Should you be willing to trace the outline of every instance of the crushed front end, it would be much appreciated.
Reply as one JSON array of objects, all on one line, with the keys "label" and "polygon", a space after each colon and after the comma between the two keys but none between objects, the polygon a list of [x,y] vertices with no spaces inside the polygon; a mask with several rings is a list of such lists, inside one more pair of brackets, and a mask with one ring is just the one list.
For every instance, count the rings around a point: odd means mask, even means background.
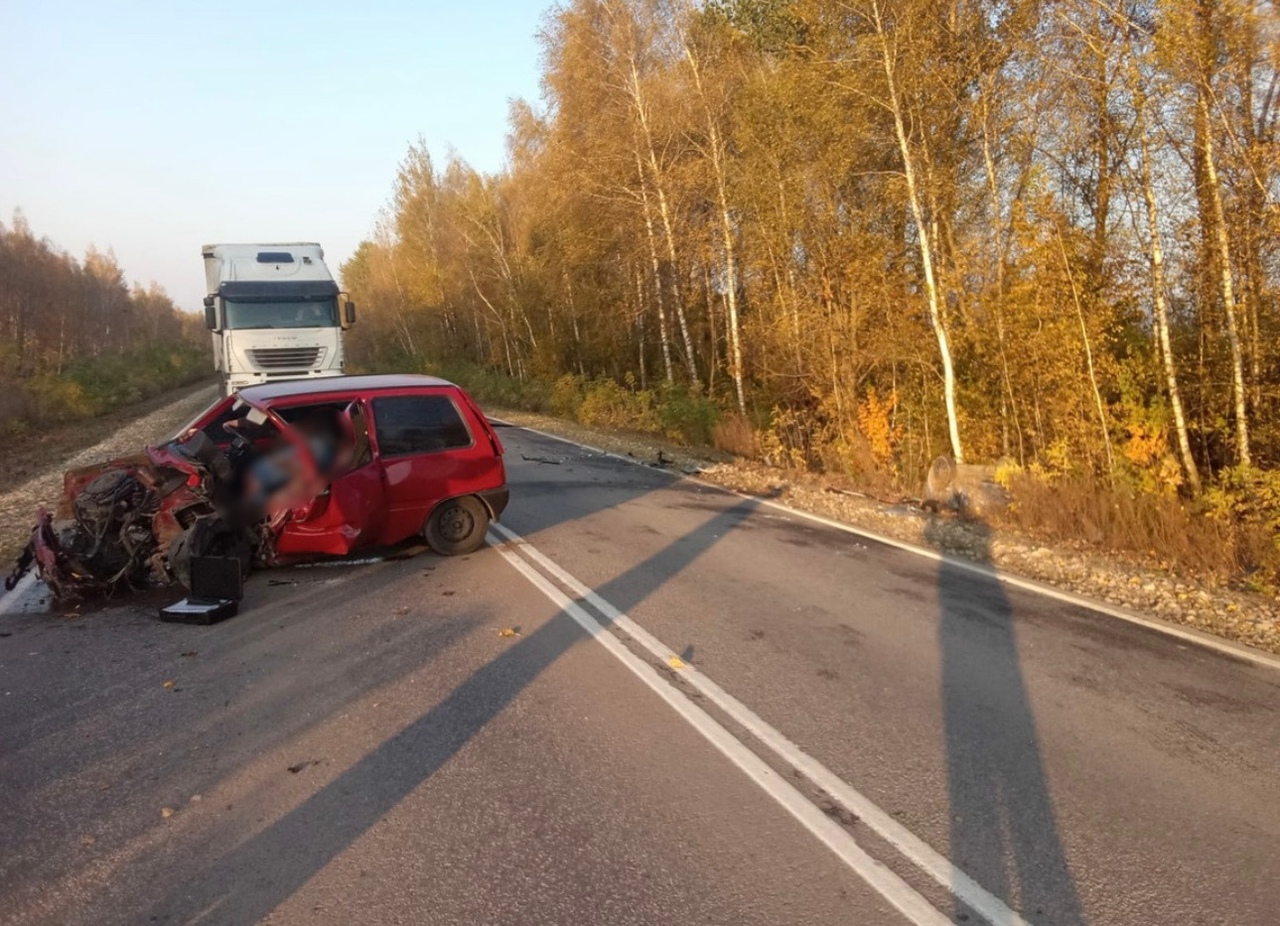
[{"label": "crushed front end", "polygon": [[226,455],[198,430],[138,455],[68,472],[64,478],[64,494],[56,513],[40,509],[30,543],[12,580],[33,563],[57,599],[168,585],[176,582],[189,586],[191,558],[208,555],[240,557],[247,572],[256,545],[255,534],[228,499],[233,469]]}]

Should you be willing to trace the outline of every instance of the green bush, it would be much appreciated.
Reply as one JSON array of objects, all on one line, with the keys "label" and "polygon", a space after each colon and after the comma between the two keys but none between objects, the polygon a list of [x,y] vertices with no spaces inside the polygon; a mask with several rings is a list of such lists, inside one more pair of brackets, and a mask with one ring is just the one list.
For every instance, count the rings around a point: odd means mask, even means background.
[{"label": "green bush", "polygon": [[460,385],[481,404],[535,412],[545,412],[550,408],[552,387],[544,381],[532,379],[521,380],[501,371],[488,368],[476,364],[459,361],[440,362],[424,361],[418,367],[425,373],[442,377]]},{"label": "green bush", "polygon": [[631,390],[611,379],[599,379],[587,385],[578,414],[578,420],[585,425],[648,432],[658,431],[658,423],[654,409],[653,394],[645,390]]},{"label": "green bush", "polygon": [[715,427],[720,417],[720,411],[713,401],[705,397],[694,395],[684,388],[676,388],[667,391],[661,398],[657,407],[657,419],[664,433],[670,438],[689,445],[702,446],[711,446]]},{"label": "green bush", "polygon": [[50,372],[4,384],[13,394],[4,406],[9,412],[0,423],[0,429],[7,433],[23,433],[49,425],[90,418],[211,376],[212,371],[207,348],[188,344],[149,346],[122,353],[83,358],[68,366],[60,375]]},{"label": "green bush", "polygon": [[659,434],[690,445],[710,445],[721,411],[713,401],[678,387],[657,392],[638,389],[631,375],[622,383],[610,378],[587,379],[576,374],[565,374],[553,382],[536,378],[518,379],[502,371],[461,360],[439,361],[403,355],[360,367],[357,372],[392,372],[417,371],[445,378],[465,388],[481,405],[549,414],[590,426]]},{"label": "green bush", "polygon": [[569,373],[558,379],[552,387],[550,412],[555,416],[571,420],[577,420],[584,400],[586,381],[582,378]]},{"label": "green bush", "polygon": [[1210,517],[1229,526],[1233,532],[1241,567],[1258,590],[1272,590],[1280,584],[1280,472],[1238,467],[1222,471],[1216,483],[1204,492],[1204,504]]}]

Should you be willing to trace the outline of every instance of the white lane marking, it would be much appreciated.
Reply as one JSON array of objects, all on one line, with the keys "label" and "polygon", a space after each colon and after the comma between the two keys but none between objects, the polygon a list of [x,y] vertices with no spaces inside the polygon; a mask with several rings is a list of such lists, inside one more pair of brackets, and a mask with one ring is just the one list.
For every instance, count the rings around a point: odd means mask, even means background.
[{"label": "white lane marking", "polygon": [[1195,630],[1110,606],[1104,603],[1015,575],[1001,572],[991,566],[966,560],[879,534],[869,530],[722,486],[696,477],[647,465],[640,461],[606,451],[537,429],[508,425],[522,430],[571,445],[621,462],[644,467],[646,471],[659,473],[678,481],[683,479],[784,512],[791,515],[911,553],[1014,587],[1128,622],[1209,649],[1239,658],[1258,666],[1280,670],[1280,657]]},{"label": "white lane marking", "polygon": [[[37,579],[34,566],[32,570],[25,575],[16,583],[14,588],[0,599],[0,615],[15,613],[36,613],[48,610],[46,600],[36,600],[42,586]],[[43,588],[43,594],[48,595],[48,588]]]},{"label": "white lane marking", "polygon": [[[845,807],[911,862],[992,924],[1025,926],[1026,921],[954,864],[908,830],[887,813],[808,754],[693,666],[686,664],[678,670],[687,683],[783,760],[797,769],[832,798]],[[529,560],[544,570],[580,599],[588,603],[615,626],[665,664],[676,653],[598,594],[566,571],[531,544],[500,524],[490,527]]]},{"label": "white lane marking", "polygon": [[710,743],[789,813],[906,918],[918,926],[949,926],[952,922],[888,867],[873,858],[843,829],[710,716],[659,675],[654,667],[633,653],[579,604],[574,601],[497,538],[490,537],[493,548],[557,607],[572,618],[580,627],[652,690]]}]

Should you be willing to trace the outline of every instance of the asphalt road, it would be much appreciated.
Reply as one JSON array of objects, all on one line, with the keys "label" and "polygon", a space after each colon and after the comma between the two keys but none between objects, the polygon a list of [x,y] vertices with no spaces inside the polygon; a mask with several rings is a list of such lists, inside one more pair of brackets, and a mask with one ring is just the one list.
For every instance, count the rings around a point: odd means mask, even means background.
[{"label": "asphalt road", "polygon": [[492,547],[456,560],[422,556],[256,574],[239,617],[211,629],[162,624],[140,603],[84,615],[0,614],[0,922],[18,924],[276,923],[747,924],[1041,923],[1275,923],[1280,915],[1280,800],[1276,791],[1280,673],[685,480],[515,429],[505,429],[513,501]]}]

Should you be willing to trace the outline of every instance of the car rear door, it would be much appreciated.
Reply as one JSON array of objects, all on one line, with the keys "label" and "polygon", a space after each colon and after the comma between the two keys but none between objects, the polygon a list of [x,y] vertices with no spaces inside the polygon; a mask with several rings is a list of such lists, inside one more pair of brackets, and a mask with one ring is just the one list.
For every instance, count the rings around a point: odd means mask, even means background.
[{"label": "car rear door", "polygon": [[376,395],[370,401],[375,445],[385,473],[387,512],[384,542],[397,542],[420,532],[429,513],[443,500],[494,488],[502,479],[495,476],[495,460],[501,465],[488,435],[469,420],[471,416],[464,399],[454,387],[442,386],[399,390]]}]

